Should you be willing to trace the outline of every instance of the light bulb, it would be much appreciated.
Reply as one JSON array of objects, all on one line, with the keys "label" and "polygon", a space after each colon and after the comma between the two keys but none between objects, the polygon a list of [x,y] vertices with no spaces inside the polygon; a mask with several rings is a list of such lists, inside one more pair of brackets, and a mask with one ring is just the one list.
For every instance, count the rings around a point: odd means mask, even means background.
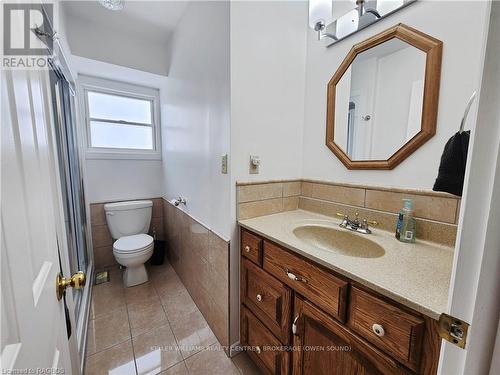
[{"label": "light bulb", "polygon": [[332,15],[332,0],[309,0],[309,25],[313,30],[317,23],[321,21],[325,24],[328,24],[331,19]]}]

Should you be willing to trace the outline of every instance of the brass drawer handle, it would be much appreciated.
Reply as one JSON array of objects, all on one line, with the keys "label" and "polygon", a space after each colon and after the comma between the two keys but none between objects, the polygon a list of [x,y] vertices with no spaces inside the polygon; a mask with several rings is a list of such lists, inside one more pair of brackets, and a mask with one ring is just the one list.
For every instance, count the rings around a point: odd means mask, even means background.
[{"label": "brass drawer handle", "polygon": [[257,301],[261,302],[262,300],[263,299],[261,294],[257,294],[256,297]]},{"label": "brass drawer handle", "polygon": [[259,354],[261,353],[261,348],[258,346],[256,346],[255,351],[258,355]]},{"label": "brass drawer handle", "polygon": [[303,282],[307,284],[309,282],[306,279],[300,276],[298,276],[294,274],[287,269],[285,269],[285,273],[287,274],[288,278],[292,279],[291,280]]},{"label": "brass drawer handle", "polygon": [[382,337],[385,335],[385,331],[382,325],[378,324],[373,324],[372,326],[372,330],[377,336]]},{"label": "brass drawer handle", "polygon": [[251,248],[250,246],[246,245],[244,248],[245,252],[248,253],[250,252]]}]

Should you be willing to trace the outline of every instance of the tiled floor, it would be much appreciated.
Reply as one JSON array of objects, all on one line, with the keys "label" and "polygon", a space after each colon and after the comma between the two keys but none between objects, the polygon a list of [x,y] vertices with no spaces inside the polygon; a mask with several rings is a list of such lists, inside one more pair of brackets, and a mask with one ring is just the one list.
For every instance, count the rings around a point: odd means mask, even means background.
[{"label": "tiled floor", "polygon": [[110,269],[110,282],[94,286],[87,342],[86,374],[132,375],[157,374],[173,375],[196,374],[259,374],[258,370],[244,353],[230,359],[224,353],[212,331],[171,266],[167,264],[149,268],[150,282],[134,287],[124,289],[120,269]]}]

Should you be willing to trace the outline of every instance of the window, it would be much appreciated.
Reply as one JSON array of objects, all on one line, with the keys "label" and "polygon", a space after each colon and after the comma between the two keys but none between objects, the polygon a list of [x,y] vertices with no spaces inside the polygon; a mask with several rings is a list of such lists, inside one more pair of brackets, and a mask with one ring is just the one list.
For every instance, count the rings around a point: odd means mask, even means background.
[{"label": "window", "polygon": [[145,158],[160,159],[159,117],[158,113],[159,101],[159,90],[139,86],[89,77],[81,77],[82,91],[85,107],[85,119],[87,139],[87,158]]}]

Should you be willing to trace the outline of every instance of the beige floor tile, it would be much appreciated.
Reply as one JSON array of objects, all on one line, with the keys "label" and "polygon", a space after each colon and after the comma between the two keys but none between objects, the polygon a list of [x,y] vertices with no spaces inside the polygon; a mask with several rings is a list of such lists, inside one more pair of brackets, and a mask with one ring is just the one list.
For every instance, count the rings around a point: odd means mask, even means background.
[{"label": "beige floor tile", "polygon": [[93,292],[91,304],[91,318],[95,318],[102,315],[107,314],[126,305],[125,296],[123,287],[117,283],[113,283],[109,282],[104,284],[96,285],[93,288]]},{"label": "beige floor tile", "polygon": [[140,304],[144,303],[148,301],[155,301],[160,299],[152,283],[148,282],[147,283],[141,284],[136,286],[125,288],[125,297],[127,305],[134,304]]},{"label": "beige floor tile", "polygon": [[184,362],[182,362],[170,368],[165,371],[161,372],[162,375],[188,375],[189,373],[186,366]]},{"label": "beige floor tile", "polygon": [[128,310],[131,330],[133,337],[157,327],[164,325],[168,323],[165,313],[159,299],[154,301],[150,300],[143,303],[127,305]]},{"label": "beige floor tile", "polygon": [[98,352],[130,339],[130,330],[126,307],[117,309],[110,313],[96,318],[91,326],[93,330],[92,336],[93,336],[95,351]]},{"label": "beige floor tile", "polygon": [[162,281],[161,285],[155,283],[155,287],[158,293],[163,304],[167,303],[169,301],[174,297],[182,293],[188,292],[186,288],[178,277],[172,277],[167,280]]},{"label": "beige floor tile", "polygon": [[109,286],[116,287],[124,289],[123,278],[123,270],[119,268],[118,264],[117,266],[111,267],[107,267],[104,269],[108,271],[110,281],[106,283],[95,285],[94,288],[106,287]]},{"label": "beige floor tile", "polygon": [[125,342],[91,356],[87,358],[85,374],[88,375],[107,375],[111,373],[122,375],[135,375],[136,373],[131,340]]},{"label": "beige floor tile", "polygon": [[212,346],[186,359],[185,363],[188,369],[190,375],[204,375],[209,373],[212,374],[239,375],[239,371],[235,365],[218,346]]},{"label": "beige floor tile", "polygon": [[86,351],[85,355],[87,357],[91,355],[96,353],[95,337],[94,332],[94,320],[89,320],[87,331]]},{"label": "beige floor tile", "polygon": [[180,279],[173,269],[173,267],[163,272],[150,275],[150,279],[153,285],[157,291],[159,293],[170,290],[183,287],[182,283]]},{"label": "beige floor tile", "polygon": [[170,322],[173,322],[183,318],[188,314],[192,312],[197,310],[197,307],[187,290],[184,290],[175,295],[165,297],[163,293],[162,304],[164,307],[165,312]]},{"label": "beige floor tile", "polygon": [[183,361],[183,358],[178,347],[174,336],[169,324],[162,326],[133,338],[133,346],[137,369],[139,375],[158,373],[169,368],[178,363]]},{"label": "beige floor tile", "polygon": [[263,373],[260,370],[245,352],[243,352],[233,357],[232,360],[235,365],[239,371],[242,375],[259,375]]},{"label": "beige floor tile", "polygon": [[217,342],[216,338],[203,316],[199,310],[194,311],[185,315],[180,319],[170,322],[173,331],[184,358],[185,358]]}]

